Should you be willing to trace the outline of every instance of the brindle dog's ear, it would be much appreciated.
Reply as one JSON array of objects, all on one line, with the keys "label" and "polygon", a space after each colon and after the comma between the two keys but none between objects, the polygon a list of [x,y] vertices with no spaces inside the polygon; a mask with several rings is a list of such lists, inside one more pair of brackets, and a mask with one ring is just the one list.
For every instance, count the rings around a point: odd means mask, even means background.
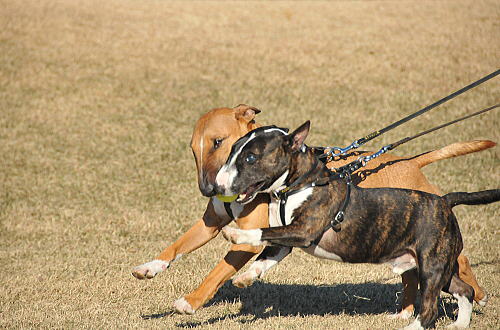
[{"label": "brindle dog's ear", "polygon": [[289,143],[291,150],[295,152],[301,150],[301,149],[308,134],[310,129],[310,121],[307,121],[303,124],[288,136],[289,138]]},{"label": "brindle dog's ear", "polygon": [[235,115],[236,119],[243,119],[247,122],[249,123],[254,121],[255,115],[261,112],[262,111],[254,107],[243,104],[241,104],[233,108],[235,111]]}]

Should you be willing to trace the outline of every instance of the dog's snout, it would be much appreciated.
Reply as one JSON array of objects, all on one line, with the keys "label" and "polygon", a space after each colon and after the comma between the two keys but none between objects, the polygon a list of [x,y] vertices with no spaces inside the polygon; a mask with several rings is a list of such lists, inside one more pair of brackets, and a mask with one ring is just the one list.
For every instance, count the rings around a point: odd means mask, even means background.
[{"label": "dog's snout", "polygon": [[199,178],[199,189],[203,196],[207,197],[211,197],[215,195],[216,194],[214,185],[209,182],[206,177],[201,177],[203,178]]},{"label": "dog's snout", "polygon": [[210,184],[203,184],[199,186],[200,192],[201,192],[203,196],[207,197],[211,197],[215,195],[215,193],[214,186]]}]

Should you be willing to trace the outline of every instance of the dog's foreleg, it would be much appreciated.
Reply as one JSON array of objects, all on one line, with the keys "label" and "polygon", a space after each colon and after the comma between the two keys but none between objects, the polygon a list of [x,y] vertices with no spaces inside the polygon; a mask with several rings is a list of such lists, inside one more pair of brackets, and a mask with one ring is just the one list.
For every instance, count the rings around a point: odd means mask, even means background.
[{"label": "dog's foreleg", "polygon": [[138,279],[150,279],[154,277],[159,273],[163,271],[169,267],[171,263],[179,258],[184,254],[188,253],[200,247],[216,236],[220,230],[227,222],[217,216],[211,203],[209,204],[203,218],[196,222],[196,224],[192,227],[171,245],[166,248],[163,252],[152,261],[136,267],[132,271],[132,275]]},{"label": "dog's foreleg", "polygon": [[223,227],[222,232],[223,236],[229,241],[234,244],[247,244],[255,246],[259,246],[265,244],[260,240],[262,233],[262,229],[254,229],[244,230],[235,228],[227,227]]},{"label": "dog's foreleg", "polygon": [[207,301],[214,296],[218,289],[240,269],[256,254],[260,252],[261,248],[247,245],[232,245],[231,249],[227,254],[224,259],[220,261],[218,265],[214,268],[197,288],[192,292],[174,302],[174,308],[178,313],[185,314],[192,314],[198,309]]},{"label": "dog's foreleg", "polygon": [[136,267],[132,270],[132,275],[138,279],[150,279],[154,277],[159,273],[165,270],[170,266],[170,262],[156,259]]},{"label": "dog's foreleg", "polygon": [[320,234],[324,226],[312,220],[308,219],[307,221],[297,222],[293,222],[289,225],[278,227],[267,228],[247,230],[225,227],[222,231],[225,238],[235,244],[248,244],[256,246],[261,245],[279,245],[293,247],[308,247]]},{"label": "dog's foreleg", "polygon": [[257,257],[256,261],[252,263],[248,270],[242,274],[238,276],[233,280],[233,284],[238,287],[243,288],[251,285],[255,280],[264,276],[266,272],[276,265],[282,260],[291,252],[292,248],[288,247],[273,246],[269,247],[266,247],[262,253]]},{"label": "dog's foreleg", "polygon": [[[207,301],[214,296],[218,289],[250,260],[256,254],[260,252],[262,248],[248,245],[232,245],[230,250],[225,257],[208,275],[203,281],[197,289],[185,296],[177,300],[174,304],[174,308],[177,312],[187,314],[192,314]],[[259,228],[268,226],[268,204],[257,200],[250,206],[251,212],[244,217],[239,218],[235,220],[240,228]]]}]

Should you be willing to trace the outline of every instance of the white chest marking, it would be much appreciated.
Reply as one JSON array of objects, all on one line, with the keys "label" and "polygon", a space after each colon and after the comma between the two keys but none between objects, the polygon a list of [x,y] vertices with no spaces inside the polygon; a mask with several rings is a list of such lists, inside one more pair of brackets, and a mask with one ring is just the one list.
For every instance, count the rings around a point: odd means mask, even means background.
[{"label": "white chest marking", "polygon": [[342,262],[343,261],[341,257],[335,254],[336,253],[329,252],[320,247],[316,245],[311,245],[311,246],[301,249],[304,251],[309,254],[310,254],[319,258],[328,259]]},{"label": "white chest marking", "polygon": [[[301,206],[313,192],[313,186],[298,193],[289,196],[287,201],[285,205],[285,221],[286,225],[292,224],[293,219],[293,214],[294,210]],[[282,226],[280,210],[280,201],[271,196],[271,202],[269,206],[269,219],[271,227],[275,227]]]}]

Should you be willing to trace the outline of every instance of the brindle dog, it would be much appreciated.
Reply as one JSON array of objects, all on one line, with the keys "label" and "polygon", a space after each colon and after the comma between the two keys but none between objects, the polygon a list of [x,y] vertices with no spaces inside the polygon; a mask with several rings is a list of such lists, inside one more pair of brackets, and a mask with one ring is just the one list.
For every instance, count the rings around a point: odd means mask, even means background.
[{"label": "brindle dog", "polygon": [[[226,163],[216,175],[216,192],[226,195],[239,195],[237,201],[244,204],[252,201],[260,191],[277,195],[285,190],[290,193],[285,206],[275,209],[285,213],[284,217],[287,225],[280,227],[245,230],[226,227],[223,231],[225,237],[236,244],[273,245],[304,248],[310,253],[323,257],[351,263],[390,263],[396,272],[400,273],[416,269],[421,289],[422,301],[419,316],[409,327],[417,329],[431,327],[437,318],[437,298],[441,289],[458,299],[459,310],[458,319],[453,325],[459,327],[467,327],[470,322],[474,289],[458,277],[457,259],[462,249],[462,239],[457,221],[452,211],[452,207],[459,204],[485,204],[500,200],[500,190],[471,193],[451,193],[442,197],[418,191],[392,188],[380,188],[366,189],[355,187],[349,189],[345,179],[335,176],[316,157],[312,150],[303,145],[309,131],[309,121],[288,136],[281,128],[265,127],[252,131],[236,142]],[[328,226],[348,197],[350,199],[340,231],[336,232]],[[269,216],[278,216],[277,211]]]}]

